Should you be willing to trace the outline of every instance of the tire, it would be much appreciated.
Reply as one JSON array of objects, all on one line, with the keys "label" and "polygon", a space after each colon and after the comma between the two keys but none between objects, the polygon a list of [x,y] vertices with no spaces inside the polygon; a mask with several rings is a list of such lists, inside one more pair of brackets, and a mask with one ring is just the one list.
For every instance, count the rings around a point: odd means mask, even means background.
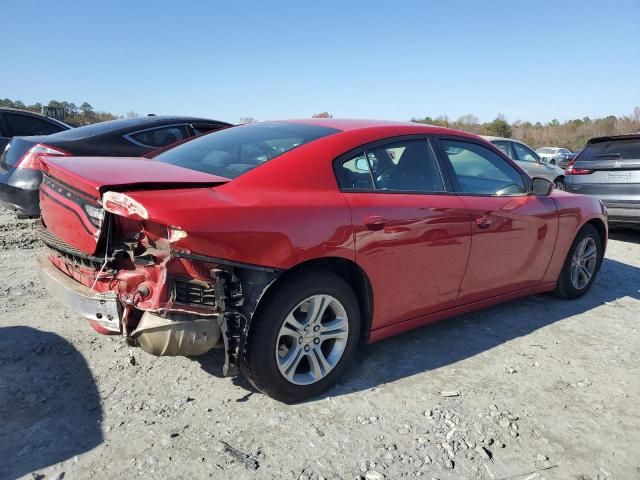
[{"label": "tire", "polygon": [[552,165],[556,165],[556,163],[555,159],[552,159],[548,162]]},{"label": "tire", "polygon": [[[339,276],[327,270],[313,270],[292,275],[275,286],[276,290],[267,298],[252,321],[242,368],[244,374],[252,385],[261,392],[279,401],[287,403],[296,403],[317,395],[334,385],[347,368],[354,355],[360,337],[361,319],[358,301],[351,287]],[[311,311],[326,305],[325,315],[314,323]],[[322,335],[337,337],[322,340]],[[319,352],[326,362],[320,361]]]},{"label": "tire", "polygon": [[565,189],[565,184],[563,179],[559,177],[554,180],[554,187],[555,189],[564,191]]},{"label": "tire", "polygon": [[[575,299],[584,295],[591,287],[595,279],[600,268],[603,256],[602,241],[598,232],[592,225],[586,224],[577,234],[565,260],[563,268],[559,276],[556,287],[553,293],[560,298],[569,299]],[[595,256],[592,264],[588,261],[584,263],[584,269],[588,271],[593,268],[590,276],[587,281],[582,284],[579,280],[576,284],[576,277],[572,275],[576,267],[579,271],[580,269],[575,262],[581,256],[579,251],[577,256],[576,251],[584,245],[595,245]],[[586,280],[584,274],[581,274],[577,277]],[[587,246],[586,254],[590,251]]]}]

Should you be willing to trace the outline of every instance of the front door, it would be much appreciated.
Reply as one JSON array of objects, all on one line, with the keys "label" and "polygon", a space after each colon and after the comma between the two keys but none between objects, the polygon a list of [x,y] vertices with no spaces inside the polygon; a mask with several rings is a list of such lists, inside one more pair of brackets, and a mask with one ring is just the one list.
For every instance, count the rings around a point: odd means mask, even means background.
[{"label": "front door", "polygon": [[556,206],[552,198],[532,195],[528,193],[527,183],[522,173],[508,160],[482,144],[466,139],[443,138],[439,142],[450,169],[457,190],[470,212],[473,232],[471,252],[467,269],[460,291],[459,303],[463,304],[537,285],[541,282],[553,252],[558,226]]},{"label": "front door", "polygon": [[341,188],[350,207],[355,234],[356,261],[368,274],[376,295],[374,309],[373,330],[382,327],[447,308],[455,305],[470,251],[471,229],[469,213],[464,200],[447,191],[432,147],[426,138],[380,142],[347,158],[340,166]]}]

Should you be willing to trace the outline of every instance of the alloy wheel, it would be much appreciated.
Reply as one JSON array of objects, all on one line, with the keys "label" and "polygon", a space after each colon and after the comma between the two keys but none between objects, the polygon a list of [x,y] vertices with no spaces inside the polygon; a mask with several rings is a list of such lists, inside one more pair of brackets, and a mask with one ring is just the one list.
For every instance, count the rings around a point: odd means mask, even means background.
[{"label": "alloy wheel", "polygon": [[574,288],[581,290],[588,285],[595,271],[597,263],[597,248],[595,240],[591,237],[585,237],[578,244],[573,256],[571,264],[571,282]]},{"label": "alloy wheel", "polygon": [[346,311],[343,305],[335,298],[329,295],[318,294],[305,299],[292,309],[286,317],[278,334],[275,352],[277,364],[280,372],[289,382],[298,385],[308,385],[317,382],[328,375],[339,362],[346,348],[349,332],[349,325]]}]

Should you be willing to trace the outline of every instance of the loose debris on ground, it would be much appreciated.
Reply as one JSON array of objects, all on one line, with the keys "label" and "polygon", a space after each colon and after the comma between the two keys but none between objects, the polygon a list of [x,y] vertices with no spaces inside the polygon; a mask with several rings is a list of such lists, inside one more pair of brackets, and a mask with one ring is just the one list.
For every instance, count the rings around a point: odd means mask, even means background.
[{"label": "loose debris on ground", "polygon": [[44,250],[32,233],[34,221],[17,221],[9,211],[0,210],[0,453],[0,478],[58,479],[62,478],[131,479],[177,478],[331,480],[419,478],[432,479],[527,480],[556,479],[603,480],[640,478],[640,383],[637,378],[640,365],[640,234],[624,233],[610,241],[607,259],[591,293],[582,299],[568,303],[542,294],[460,317],[361,349],[357,362],[337,387],[317,399],[289,407],[256,393],[241,379],[220,378],[222,355],[218,350],[199,358],[155,358],[126,346],[120,337],[97,336],[76,314],[57,304],[40,286],[34,258]]}]

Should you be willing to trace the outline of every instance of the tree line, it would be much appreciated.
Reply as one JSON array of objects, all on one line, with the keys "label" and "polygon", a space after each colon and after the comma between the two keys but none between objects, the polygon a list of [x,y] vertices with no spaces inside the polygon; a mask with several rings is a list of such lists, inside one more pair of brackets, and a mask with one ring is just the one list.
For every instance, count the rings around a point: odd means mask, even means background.
[{"label": "tree line", "polygon": [[490,122],[480,123],[477,117],[471,114],[463,116],[454,121],[450,121],[447,116],[416,118],[410,120],[414,122],[442,126],[484,135],[512,138],[522,141],[535,148],[547,146],[556,147],[564,147],[574,151],[583,148],[589,139],[595,137],[626,134],[640,132],[640,107],[635,107],[631,114],[618,117],[612,115],[602,118],[591,119],[587,117],[559,122],[556,118],[547,123],[523,121],[518,120],[510,124],[505,117],[499,114],[496,119]]},{"label": "tree line", "polygon": [[[14,101],[8,98],[0,99],[0,107],[15,108],[29,111],[37,113],[44,113],[47,111],[55,111],[57,114],[53,116],[62,121],[76,125],[85,125],[93,123],[121,118],[124,117],[103,111],[95,111],[91,104],[84,102],[78,106],[73,102],[50,100],[46,105],[38,102],[28,105],[19,100]],[[127,114],[127,116],[136,116],[136,114]]]},{"label": "tree line", "polygon": [[[412,118],[412,122],[448,127],[478,134],[512,138],[525,142],[535,148],[546,146],[564,147],[573,150],[583,148],[587,140],[593,137],[626,134],[640,132],[640,107],[636,106],[631,114],[618,117],[612,115],[602,118],[591,119],[587,117],[559,122],[556,118],[546,123],[516,120],[510,124],[504,115],[499,114],[493,121],[481,123],[475,115],[469,114],[452,121],[445,114],[436,117]],[[10,107],[40,113],[47,111],[54,111],[58,113],[57,118],[71,124],[82,125],[124,117],[103,111],[97,111],[87,102],[83,102],[79,106],[72,102],[52,100],[45,105],[39,102],[31,105],[5,98],[0,100],[0,107]],[[333,118],[327,111],[314,114],[312,118]],[[239,123],[243,124],[256,122],[253,117],[242,117]],[[129,117],[139,116],[134,112],[129,112],[124,116]]]}]

